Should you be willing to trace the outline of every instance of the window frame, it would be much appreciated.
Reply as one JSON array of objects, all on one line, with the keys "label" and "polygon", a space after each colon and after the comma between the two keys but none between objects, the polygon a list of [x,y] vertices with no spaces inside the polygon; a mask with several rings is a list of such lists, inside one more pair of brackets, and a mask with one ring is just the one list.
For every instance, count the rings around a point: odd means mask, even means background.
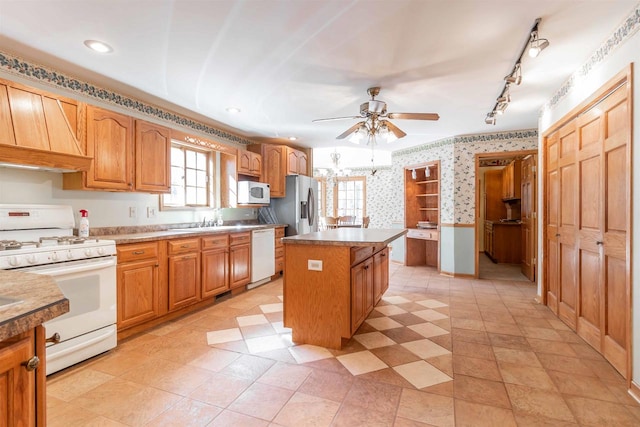
[{"label": "window frame", "polygon": [[367,215],[366,210],[366,176],[350,176],[346,177],[335,177],[335,183],[333,191],[333,217],[338,217],[339,191],[339,182],[362,181],[362,217],[361,216],[349,213],[344,215],[353,215],[357,218],[362,218]]}]

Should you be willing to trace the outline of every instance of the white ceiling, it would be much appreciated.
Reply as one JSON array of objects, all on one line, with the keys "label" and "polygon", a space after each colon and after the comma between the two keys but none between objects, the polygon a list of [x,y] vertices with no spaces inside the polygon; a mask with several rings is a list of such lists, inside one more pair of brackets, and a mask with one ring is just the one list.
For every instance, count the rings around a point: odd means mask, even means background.
[{"label": "white ceiling", "polygon": [[[536,128],[538,111],[568,77],[593,53],[634,8],[638,0],[467,0],[286,0],[191,0],[0,0],[0,49],[106,87],[180,112],[189,111],[197,113],[196,117],[250,138],[285,138],[294,134],[301,146],[330,148],[352,144],[334,138],[358,120],[313,123],[312,119],[358,115],[360,104],[368,99],[367,87],[382,86],[378,99],[386,101],[390,112],[438,112],[440,121],[393,120],[408,136],[391,144],[379,144],[376,149],[397,150],[454,135],[531,128]],[[549,40],[551,45],[537,58],[524,57],[522,84],[511,89],[512,103],[494,127],[483,122],[503,87],[503,77],[511,71],[537,17],[541,17],[540,36]],[[115,48],[113,54],[101,55],[88,50],[82,42],[87,39],[103,40]],[[224,110],[231,105],[242,109],[241,114],[231,115]]]}]

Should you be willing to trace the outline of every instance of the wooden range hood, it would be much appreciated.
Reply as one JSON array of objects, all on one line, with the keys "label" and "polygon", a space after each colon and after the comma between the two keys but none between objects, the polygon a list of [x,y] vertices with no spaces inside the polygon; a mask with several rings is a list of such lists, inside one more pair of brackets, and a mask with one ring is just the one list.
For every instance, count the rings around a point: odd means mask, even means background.
[{"label": "wooden range hood", "polygon": [[0,163],[16,165],[33,166],[44,169],[63,171],[87,171],[93,159],[85,155],[76,135],[80,121],[79,106],[75,100],[67,99],[9,81],[0,79]]}]

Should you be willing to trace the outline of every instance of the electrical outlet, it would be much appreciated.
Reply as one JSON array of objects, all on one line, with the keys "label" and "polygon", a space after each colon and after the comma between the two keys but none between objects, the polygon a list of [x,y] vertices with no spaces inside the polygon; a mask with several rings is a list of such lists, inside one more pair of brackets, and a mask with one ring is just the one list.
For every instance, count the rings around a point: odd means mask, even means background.
[{"label": "electrical outlet", "polygon": [[308,270],[317,271],[322,271],[323,269],[323,264],[322,260],[308,260]]},{"label": "electrical outlet", "polygon": [[147,207],[147,218],[155,218],[156,216],[156,208],[154,207]]},{"label": "electrical outlet", "polygon": [[132,218],[137,218],[137,207],[133,206],[132,206],[130,207],[129,208],[129,217]]}]

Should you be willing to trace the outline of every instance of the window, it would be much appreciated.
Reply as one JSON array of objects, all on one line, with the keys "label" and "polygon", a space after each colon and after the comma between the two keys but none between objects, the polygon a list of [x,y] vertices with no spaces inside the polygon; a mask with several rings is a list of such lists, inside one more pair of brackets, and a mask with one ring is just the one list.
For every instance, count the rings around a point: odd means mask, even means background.
[{"label": "window", "polygon": [[336,212],[336,216],[342,216],[349,215],[357,218],[361,218],[366,215],[366,210],[365,206],[366,194],[365,190],[366,184],[366,177],[338,177],[336,180],[337,185],[334,189],[334,212]]},{"label": "window", "polygon": [[163,195],[162,200],[163,207],[209,207],[211,198],[210,182],[211,170],[211,152],[194,148],[179,144],[174,144],[171,149],[171,193]]}]

